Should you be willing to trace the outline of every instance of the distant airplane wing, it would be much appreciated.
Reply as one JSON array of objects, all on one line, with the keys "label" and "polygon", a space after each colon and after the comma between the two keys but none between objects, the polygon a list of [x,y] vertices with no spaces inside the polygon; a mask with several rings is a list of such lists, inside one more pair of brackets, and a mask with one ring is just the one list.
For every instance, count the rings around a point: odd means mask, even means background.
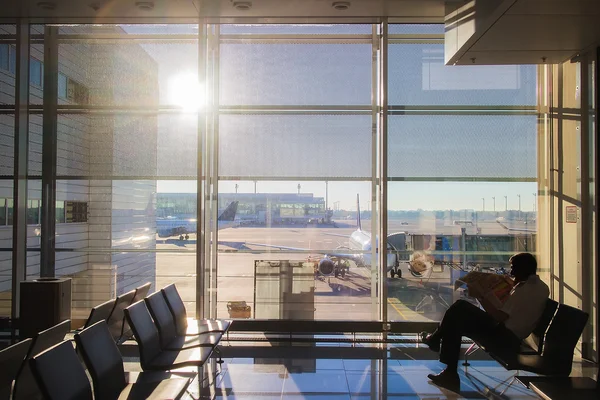
[{"label": "distant airplane wing", "polygon": [[333,252],[324,250],[320,250],[305,248],[293,247],[277,245],[270,244],[260,243],[245,242],[246,245],[273,248],[281,250],[298,251],[309,251],[314,253],[323,254],[332,257],[344,258],[351,259],[355,259],[357,255],[347,252],[341,252],[335,251]]}]

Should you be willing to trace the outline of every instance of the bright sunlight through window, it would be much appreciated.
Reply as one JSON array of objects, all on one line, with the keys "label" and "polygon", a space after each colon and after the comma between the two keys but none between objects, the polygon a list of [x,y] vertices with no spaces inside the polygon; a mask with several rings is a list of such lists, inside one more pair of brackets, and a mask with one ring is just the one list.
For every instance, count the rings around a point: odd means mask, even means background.
[{"label": "bright sunlight through window", "polygon": [[185,72],[172,77],[169,81],[169,102],[181,108],[186,112],[194,112],[200,110],[205,104],[204,86],[200,83],[196,74],[189,72]]}]

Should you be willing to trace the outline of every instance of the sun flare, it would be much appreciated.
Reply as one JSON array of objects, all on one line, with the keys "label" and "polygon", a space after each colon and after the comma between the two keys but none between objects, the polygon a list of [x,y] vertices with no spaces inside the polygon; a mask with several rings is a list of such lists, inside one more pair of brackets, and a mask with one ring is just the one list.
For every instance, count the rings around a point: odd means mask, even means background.
[{"label": "sun flare", "polygon": [[174,76],[169,80],[169,99],[170,103],[181,108],[187,112],[194,112],[199,110],[204,107],[205,103],[204,86],[200,83],[196,74],[189,72],[185,72]]}]

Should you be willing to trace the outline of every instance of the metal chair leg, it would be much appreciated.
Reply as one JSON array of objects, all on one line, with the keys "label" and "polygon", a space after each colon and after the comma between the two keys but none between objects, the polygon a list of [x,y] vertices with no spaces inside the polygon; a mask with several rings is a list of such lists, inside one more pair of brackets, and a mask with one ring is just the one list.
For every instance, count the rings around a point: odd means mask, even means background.
[{"label": "metal chair leg", "polygon": [[468,356],[472,354],[479,349],[479,348],[476,343],[472,343],[472,344],[467,350],[465,353],[465,359],[462,365],[466,367],[469,366],[470,366],[470,363],[468,361]]},{"label": "metal chair leg", "polygon": [[504,394],[508,389],[509,387],[513,385],[513,384],[516,380],[517,376],[517,374],[515,374],[512,379],[511,379],[509,384],[499,393],[500,396],[504,395]]},{"label": "metal chair leg", "polygon": [[518,375],[518,371],[510,377],[502,381],[492,389],[487,388],[487,391],[494,393],[503,385],[507,385],[506,386],[500,393],[497,394],[500,396],[504,396],[503,395],[514,382],[515,382]]},{"label": "metal chair leg", "polygon": [[217,346],[215,346],[213,351],[217,354],[218,358],[219,359],[215,362],[218,364],[221,364],[225,362],[222,359],[222,354],[220,350]]}]

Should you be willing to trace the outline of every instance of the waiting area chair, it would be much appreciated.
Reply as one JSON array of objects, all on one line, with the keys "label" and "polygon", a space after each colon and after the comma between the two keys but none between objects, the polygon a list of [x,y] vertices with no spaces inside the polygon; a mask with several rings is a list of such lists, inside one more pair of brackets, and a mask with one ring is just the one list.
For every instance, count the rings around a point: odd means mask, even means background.
[{"label": "waiting area chair", "polygon": [[[496,348],[494,343],[475,342],[501,365],[508,370],[532,372],[536,374],[547,376],[549,381],[559,378],[568,377],[571,372],[575,347],[586,325],[589,315],[579,309],[563,304],[559,304],[552,300],[548,300],[541,319],[533,334],[524,343],[531,343],[533,347],[528,345],[516,352],[511,352],[502,348]],[[501,396],[519,376],[517,374],[500,394]],[[552,309],[557,310],[553,315]]]},{"label": "waiting area chair", "polygon": [[116,300],[115,306],[110,316],[107,321],[111,334],[115,342],[120,342],[124,332],[126,323],[123,310],[131,305],[136,293],[135,288],[117,297]]},{"label": "waiting area chair", "polygon": [[39,397],[40,391],[31,371],[29,361],[32,357],[64,340],[65,336],[70,330],[70,320],[66,320],[50,328],[40,332],[33,336],[32,341],[27,354],[16,377],[13,392],[13,399],[29,399]]},{"label": "waiting area chair", "polygon": [[13,382],[16,378],[17,374],[23,363],[33,340],[29,338],[6,348],[0,351],[0,399],[9,399],[12,391]]},{"label": "waiting area chair", "polygon": [[228,331],[231,321],[229,320],[204,320],[196,321],[196,326],[188,326],[188,318],[184,303],[174,284],[170,284],[161,290],[167,302],[169,308],[175,320],[177,330],[177,334],[181,336],[190,335],[194,336],[202,333],[217,332],[223,333]]},{"label": "waiting area chair", "polygon": [[160,291],[152,294],[144,299],[156,326],[159,334],[161,350],[179,350],[202,346],[215,346],[221,338],[222,334],[218,332],[208,332],[191,336],[184,336],[178,335],[174,318],[170,311],[165,298]]},{"label": "waiting area chair", "polygon": [[[151,282],[148,282],[140,286],[135,289],[135,294],[130,304],[133,304],[145,298],[148,294],[151,287]],[[122,342],[129,340],[133,338],[133,333],[126,320],[124,318],[122,333],[120,340]]]},{"label": "waiting area chair", "polygon": [[198,347],[190,349],[178,350],[161,350],[159,334],[151,315],[144,301],[140,301],[125,309],[125,315],[130,326],[133,332],[139,348],[141,366],[144,371],[151,370],[155,370],[166,371],[187,366],[198,367],[203,366],[212,353],[214,347]]},{"label": "waiting area chair", "polygon": [[33,357],[29,362],[35,380],[40,389],[44,399],[49,400],[92,400],[93,398],[91,387],[89,381],[76,353],[70,341],[64,341]]},{"label": "waiting area chair", "polygon": [[101,321],[75,335],[78,353],[79,351],[92,379],[95,400],[110,400],[119,398],[128,399],[177,399],[181,397],[190,383],[190,379],[166,379],[153,382],[137,382],[133,384],[126,383],[122,357],[115,343],[105,322]]},{"label": "waiting area chair", "polygon": [[84,325],[84,329],[102,320],[107,321],[111,315],[114,309],[116,303],[116,299],[111,299],[92,308],[89,316]]}]

